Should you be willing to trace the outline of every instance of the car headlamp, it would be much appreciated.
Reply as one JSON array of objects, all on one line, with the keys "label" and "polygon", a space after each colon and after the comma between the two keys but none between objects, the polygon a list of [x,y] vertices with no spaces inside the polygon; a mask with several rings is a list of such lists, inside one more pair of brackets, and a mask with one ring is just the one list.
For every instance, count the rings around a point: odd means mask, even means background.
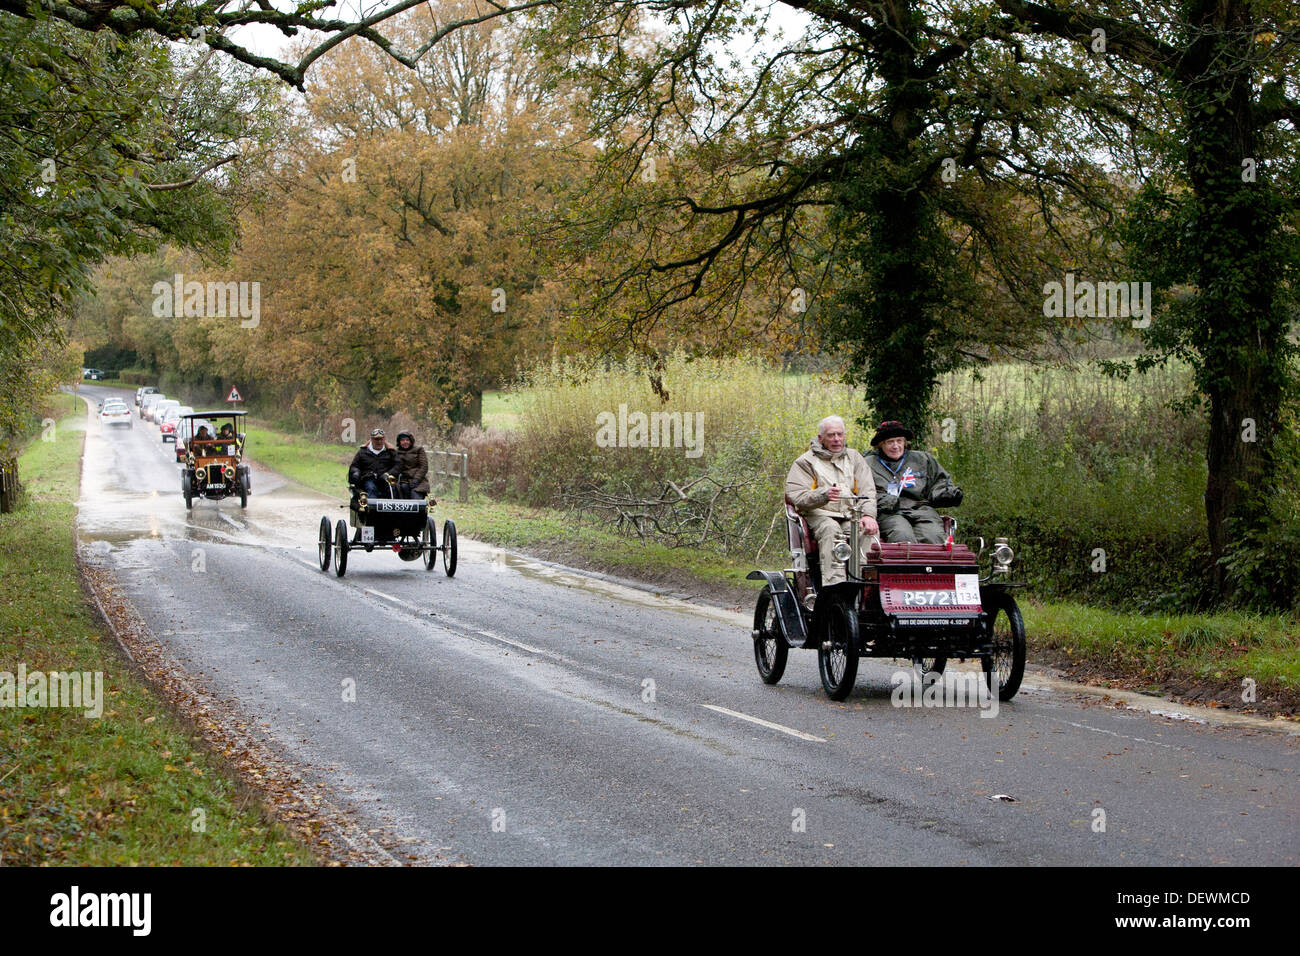
[{"label": "car headlamp", "polygon": [[1007,573],[1014,558],[1014,551],[1010,548],[1007,537],[1000,537],[995,540],[995,546],[992,553],[993,569],[994,573]]},{"label": "car headlamp", "polygon": [[358,505],[358,510],[362,511],[366,510],[368,503],[368,498],[366,493],[362,492],[359,496]]},{"label": "car headlamp", "polygon": [[841,540],[836,543],[832,549],[832,555],[837,562],[842,563],[846,563],[851,555],[851,549],[849,544],[846,540]]}]

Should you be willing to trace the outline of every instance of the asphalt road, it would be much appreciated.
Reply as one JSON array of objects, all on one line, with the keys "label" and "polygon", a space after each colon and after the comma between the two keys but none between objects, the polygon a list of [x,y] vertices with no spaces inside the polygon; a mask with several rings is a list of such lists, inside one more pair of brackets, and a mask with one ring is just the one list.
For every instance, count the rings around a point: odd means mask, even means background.
[{"label": "asphalt road", "polygon": [[896,708],[890,702],[892,662],[863,660],[855,692],[841,705],[824,697],[813,652],[794,651],[781,685],[763,686],[754,669],[746,616],[694,606],[536,563],[460,538],[460,569],[453,580],[388,553],[354,554],[342,581],[315,566],[320,515],[343,516],[338,503],[257,471],[246,512],[235,500],[184,507],[170,447],[139,419],[132,431],[89,427],[78,532],[159,639],[219,694],[237,699],[262,738],[336,793],[338,802],[422,860],[480,864],[1295,865],[1300,861],[1300,738],[1243,725],[1223,725],[1121,707],[1029,677],[1018,697],[987,718],[974,708]]}]

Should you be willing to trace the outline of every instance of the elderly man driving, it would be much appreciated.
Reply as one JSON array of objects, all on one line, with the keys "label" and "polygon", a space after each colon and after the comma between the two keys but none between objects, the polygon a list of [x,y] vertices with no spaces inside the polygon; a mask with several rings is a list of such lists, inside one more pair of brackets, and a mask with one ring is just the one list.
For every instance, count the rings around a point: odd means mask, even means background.
[{"label": "elderly man driving", "polygon": [[860,557],[864,559],[879,530],[876,520],[876,489],[868,466],[862,455],[847,445],[845,423],[839,416],[830,416],[820,422],[817,436],[811,440],[809,449],[794,462],[786,478],[786,497],[806,520],[820,550],[822,586],[843,583],[846,579],[845,565],[834,560],[831,553],[837,533],[847,532],[850,518],[850,503],[844,499],[851,494],[868,497],[861,520]]}]

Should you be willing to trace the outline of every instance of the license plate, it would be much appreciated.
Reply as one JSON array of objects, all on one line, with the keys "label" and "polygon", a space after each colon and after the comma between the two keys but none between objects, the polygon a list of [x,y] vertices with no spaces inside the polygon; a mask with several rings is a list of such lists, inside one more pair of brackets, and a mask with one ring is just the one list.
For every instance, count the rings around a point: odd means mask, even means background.
[{"label": "license plate", "polygon": [[371,526],[363,526],[361,529],[361,539],[362,543],[373,543],[375,539],[375,529]]},{"label": "license plate", "polygon": [[930,590],[902,590],[897,593],[901,604],[906,607],[948,607],[957,606],[961,603],[957,599],[957,592],[953,590]]}]

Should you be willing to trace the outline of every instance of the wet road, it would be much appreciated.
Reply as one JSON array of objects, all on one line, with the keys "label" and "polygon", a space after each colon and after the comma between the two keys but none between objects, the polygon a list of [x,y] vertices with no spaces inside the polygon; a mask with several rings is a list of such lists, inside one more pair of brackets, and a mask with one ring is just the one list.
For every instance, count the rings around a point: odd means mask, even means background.
[{"label": "wet road", "polygon": [[782,684],[767,688],[755,675],[745,616],[685,604],[539,564],[461,538],[460,568],[454,580],[388,553],[354,554],[344,580],[316,568],[316,531],[322,513],[337,521],[339,504],[257,470],[247,511],[235,500],[184,507],[170,447],[139,419],[132,431],[89,428],[78,533],[161,641],[220,695],[236,698],[262,737],[418,859],[494,864],[1167,864],[1294,865],[1300,861],[1300,739],[1241,725],[1222,726],[1120,708],[1033,679],[991,718],[972,708],[895,708],[890,702],[892,662],[863,660],[855,693],[841,705],[823,696],[813,653],[794,651]]}]

